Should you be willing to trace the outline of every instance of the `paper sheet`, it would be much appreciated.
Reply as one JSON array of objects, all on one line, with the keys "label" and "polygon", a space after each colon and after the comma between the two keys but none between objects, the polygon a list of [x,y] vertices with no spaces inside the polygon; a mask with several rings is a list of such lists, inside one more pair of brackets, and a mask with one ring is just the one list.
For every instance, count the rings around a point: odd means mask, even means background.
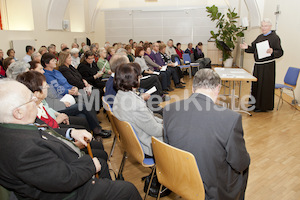
[{"label": "paper sheet", "polygon": [[271,54],[266,52],[268,51],[267,50],[270,48],[269,41],[267,40],[264,41],[259,43],[256,43],[256,46],[259,60],[260,59],[265,58],[271,56]]},{"label": "paper sheet", "polygon": [[160,75],[160,72],[158,72],[154,71],[153,74],[158,75]]},{"label": "paper sheet", "polygon": [[66,94],[59,100],[62,102],[68,102],[71,104],[69,105],[74,105],[76,103],[75,99],[72,95],[68,94]]},{"label": "paper sheet", "polygon": [[146,79],[150,77],[150,75],[146,76],[142,76],[144,77],[140,78],[141,80]]},{"label": "paper sheet", "polygon": [[152,88],[145,92],[146,93],[151,95],[153,93],[157,91],[156,87],[154,85]]},{"label": "paper sheet", "polygon": [[159,71],[166,71],[167,67],[168,66],[162,66],[162,69]]}]

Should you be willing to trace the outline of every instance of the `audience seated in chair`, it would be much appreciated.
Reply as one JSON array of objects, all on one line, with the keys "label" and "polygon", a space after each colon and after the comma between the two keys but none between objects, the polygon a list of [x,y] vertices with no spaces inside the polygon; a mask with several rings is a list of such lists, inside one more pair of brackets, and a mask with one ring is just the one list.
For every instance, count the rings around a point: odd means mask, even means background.
[{"label": "audience seated in chair", "polygon": [[250,158],[246,148],[243,136],[242,119],[241,114],[215,104],[221,85],[221,80],[218,74],[210,69],[201,69],[195,75],[193,82],[192,95],[187,99],[167,105],[164,109],[164,136],[165,142],[177,148],[190,152],[195,156],[204,185],[206,195],[206,199],[233,200],[231,199],[243,200],[247,183]]},{"label": "audience seated in chair", "polygon": [[71,64],[73,67],[77,69],[78,65],[80,64],[79,49],[77,48],[73,48],[70,50],[71,56],[71,60],[72,58]]},{"label": "audience seated in chair", "polygon": [[200,68],[211,68],[211,62],[210,58],[205,58],[205,56],[203,52],[203,46],[202,42],[199,42],[196,47],[194,51],[194,56],[195,62],[200,64]]},{"label": "audience seated in chair", "polygon": [[[172,76],[175,86],[175,88],[182,88],[186,87],[181,84],[184,84],[182,71],[181,71],[180,67],[176,66],[179,65],[181,64],[179,63],[177,63],[177,65],[175,63],[171,61],[171,57],[169,57],[166,53],[166,46],[165,44],[161,44],[160,46],[159,44],[159,50],[161,58],[163,61],[165,63],[163,64],[168,66],[168,70],[174,71],[172,72]],[[176,56],[177,56],[176,52],[174,55],[176,54]]]},{"label": "audience seated in chair", "polygon": [[94,54],[90,51],[88,51],[84,53],[84,56],[82,61],[77,68],[80,73],[85,80],[94,87],[99,89],[102,95],[103,93],[103,89],[105,86],[105,82],[103,81],[102,80],[104,72],[100,71],[97,65],[94,61]]},{"label": "audience seated in chair", "polygon": [[108,78],[110,77],[112,72],[110,68],[110,64],[109,63],[107,59],[106,61],[107,53],[107,52],[105,48],[100,48],[99,51],[100,56],[98,60],[97,65],[100,71],[104,72],[103,77],[104,78]]},{"label": "audience seated in chair", "polygon": [[[157,91],[154,93],[152,94],[163,96],[164,92],[163,92],[161,84],[157,75],[153,74],[153,71],[149,69],[144,58],[145,51],[144,51],[143,47],[137,47],[135,53],[136,54],[135,57],[136,57],[134,63],[136,63],[140,66],[144,79],[141,80],[141,88],[146,89],[146,90],[150,89],[154,86],[156,87]],[[149,47],[149,44],[145,44],[148,45]],[[146,78],[147,77],[149,78]]]},{"label": "audience seated in chair", "polygon": [[161,140],[163,139],[163,132],[162,119],[158,118],[154,116],[152,111],[148,109],[144,100],[136,94],[137,90],[139,86],[139,78],[141,73],[141,69],[139,67],[135,67],[131,62],[126,64],[122,64],[117,67],[115,72],[114,83],[115,86],[118,91],[114,101],[114,108],[113,112],[116,117],[120,120],[129,122],[134,128],[140,140],[143,149],[146,155],[152,156],[151,141],[151,136],[154,136]]},{"label": "audience seated in chair", "polygon": [[[92,158],[88,155],[83,154],[77,146],[71,141],[65,138],[74,139],[81,145],[86,146],[88,141],[91,141],[92,135],[84,130],[72,130],[71,133],[67,133],[62,129],[52,129],[47,127],[41,128],[31,124],[35,121],[37,113],[36,103],[32,99],[33,95],[31,91],[24,85],[15,81],[9,80],[0,80],[0,92],[7,95],[0,96],[0,157],[1,161],[6,161],[0,163],[0,185],[14,192],[19,199],[43,199],[54,200],[61,199],[88,200],[104,198],[109,199],[131,200],[142,199],[134,186],[130,183],[123,181],[111,181],[109,173],[107,163],[103,160],[96,157]],[[95,179],[94,176],[98,172],[100,179]]]}]

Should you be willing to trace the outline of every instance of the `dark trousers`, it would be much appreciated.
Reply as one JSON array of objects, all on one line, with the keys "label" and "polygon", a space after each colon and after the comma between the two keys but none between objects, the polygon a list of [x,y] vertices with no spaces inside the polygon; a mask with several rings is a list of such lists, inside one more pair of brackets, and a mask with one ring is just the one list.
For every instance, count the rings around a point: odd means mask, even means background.
[{"label": "dark trousers", "polygon": [[179,78],[178,73],[175,67],[168,66],[167,68],[167,72],[168,70],[170,72],[175,85],[180,83],[180,79]]},{"label": "dark trousers", "polygon": [[96,128],[101,128],[101,127],[97,118],[95,110],[93,108],[91,111],[87,111],[86,107],[83,104],[83,108],[81,112],[79,109],[78,103],[73,105],[63,110],[60,110],[59,112],[67,114],[69,116],[75,116],[83,114],[85,117],[89,125],[90,129],[94,130]]},{"label": "dark trousers", "polygon": [[165,72],[160,72],[159,78],[162,86],[162,89],[165,90],[170,86],[170,76],[171,74],[169,70],[169,72],[167,71],[163,71]]},{"label": "dark trousers", "polygon": [[[106,161],[107,161],[108,157],[108,156],[104,149],[103,143],[100,141],[92,140],[90,143],[92,151],[94,157],[100,158]],[[83,148],[85,149],[81,149],[87,154],[88,154],[88,152],[87,148]]]},{"label": "dark trousers", "polygon": [[99,173],[99,179],[93,178],[91,179],[77,190],[77,196],[73,199],[80,200],[135,200],[141,200],[141,197],[138,192],[134,185],[128,182],[124,181],[112,181],[110,177],[109,170],[107,164],[104,160],[100,159],[99,159],[101,166],[101,170]]},{"label": "dark trousers", "polygon": [[140,200],[142,199],[139,193],[133,184],[125,181],[114,181],[107,179],[96,179],[88,181],[85,185],[84,185],[78,189],[76,200],[130,200]]},{"label": "dark trousers", "polygon": [[163,94],[162,90],[162,86],[157,75],[153,75],[145,74],[147,77],[148,75],[151,77],[144,79],[143,78],[140,82],[140,87],[149,90],[147,89],[151,89],[154,85],[156,87],[157,91],[154,93],[153,94],[157,95],[161,95]]},{"label": "dark trousers", "polygon": [[68,127],[72,128],[81,129],[85,129],[90,132],[91,130],[87,121],[85,117],[83,116],[84,117],[76,116],[69,116],[69,121],[70,125],[62,124],[64,123],[59,124],[59,127],[62,128],[70,128]]}]

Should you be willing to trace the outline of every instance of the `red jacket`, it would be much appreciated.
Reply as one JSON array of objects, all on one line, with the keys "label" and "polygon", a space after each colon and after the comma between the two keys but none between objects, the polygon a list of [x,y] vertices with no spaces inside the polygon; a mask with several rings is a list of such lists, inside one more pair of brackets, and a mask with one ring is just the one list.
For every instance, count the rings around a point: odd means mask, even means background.
[{"label": "red jacket", "polygon": [[176,52],[180,58],[181,60],[182,58],[183,51],[180,49],[179,51],[176,47]]}]

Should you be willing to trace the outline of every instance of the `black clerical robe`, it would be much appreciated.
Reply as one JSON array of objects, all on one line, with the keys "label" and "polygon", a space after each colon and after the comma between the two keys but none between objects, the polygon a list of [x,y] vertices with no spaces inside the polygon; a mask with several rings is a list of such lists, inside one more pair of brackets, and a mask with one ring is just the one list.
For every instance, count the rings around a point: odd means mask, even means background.
[{"label": "black clerical robe", "polygon": [[[280,58],[283,54],[283,50],[281,46],[281,42],[279,36],[274,32],[276,31],[271,31],[270,35],[264,36],[263,34],[259,35],[245,51],[245,52],[250,53],[254,53],[255,64],[254,66],[253,75],[257,78],[257,82],[252,82],[252,89],[251,94],[256,100],[255,109],[265,111],[269,110],[273,110],[274,106],[274,99],[275,77],[275,59]],[[259,59],[256,46],[257,43],[265,41],[265,39],[269,41],[270,48],[272,48],[273,52],[270,56],[265,58]]]}]

